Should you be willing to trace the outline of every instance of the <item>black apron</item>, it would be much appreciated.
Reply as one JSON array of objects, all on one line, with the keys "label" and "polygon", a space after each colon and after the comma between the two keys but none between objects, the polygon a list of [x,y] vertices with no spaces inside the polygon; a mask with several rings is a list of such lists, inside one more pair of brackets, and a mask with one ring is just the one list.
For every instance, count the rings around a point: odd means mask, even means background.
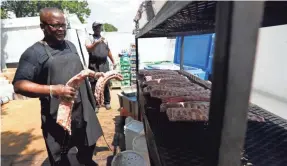
[{"label": "black apron", "polygon": [[[87,146],[91,146],[95,144],[99,137],[103,136],[103,132],[96,115],[95,109],[91,103],[91,96],[88,95],[88,90],[87,86],[89,86],[88,82],[86,81],[80,85],[78,92],[77,98],[75,99],[74,106],[72,110],[72,137],[74,125],[77,128],[85,128],[86,141],[84,142]],[[57,113],[59,105],[59,99],[49,97],[49,109],[41,109],[46,111],[42,112],[42,126],[44,138],[47,146],[48,153],[53,157],[54,161],[59,161],[63,155],[67,153],[70,136],[68,134],[63,128],[56,123]],[[69,45],[69,42],[65,42],[69,48],[70,48],[71,52],[63,54],[59,56],[52,56],[46,44],[43,44],[46,52],[49,58],[46,62],[48,67],[48,78],[47,85],[55,85],[60,84],[64,85],[74,76],[82,71],[83,69],[82,63],[76,50],[73,51]]]},{"label": "black apron", "polygon": [[[109,67],[108,56],[109,51],[108,47],[106,43],[99,43],[94,49],[90,54],[89,52],[89,69],[90,69],[96,72],[105,72],[109,71]],[[92,36],[94,40],[95,40],[94,36]],[[95,41],[90,41],[93,42]]]}]

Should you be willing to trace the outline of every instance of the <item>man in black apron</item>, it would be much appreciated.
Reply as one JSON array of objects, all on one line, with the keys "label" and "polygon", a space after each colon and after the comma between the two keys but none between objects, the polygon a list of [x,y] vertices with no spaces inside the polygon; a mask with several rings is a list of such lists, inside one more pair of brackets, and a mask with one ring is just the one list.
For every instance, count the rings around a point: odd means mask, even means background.
[{"label": "man in black apron", "polygon": [[[83,67],[75,46],[71,42],[64,40],[66,33],[66,23],[63,12],[55,8],[45,8],[40,11],[40,25],[45,37],[42,41],[36,43],[27,49],[21,56],[17,70],[13,82],[15,92],[30,97],[39,97],[41,102],[41,111],[42,129],[47,149],[50,162],[52,166],[92,166],[97,165],[92,159],[94,149],[96,142],[103,132],[96,115],[94,107],[91,101],[95,99],[88,93],[90,89],[88,80],[81,84],[77,93],[75,89],[65,86],[68,80],[83,70]],[[57,112],[59,104],[59,97],[64,97],[75,98],[74,105],[72,111],[72,134],[71,136],[60,126],[56,122]]]},{"label": "man in black apron", "polygon": [[[89,53],[89,69],[90,69],[96,72],[105,72],[109,71],[109,63],[107,57],[109,57],[115,69],[115,64],[110,50],[107,42],[101,35],[101,30],[102,24],[95,22],[94,22],[92,26],[94,33],[93,35],[89,35],[89,37],[86,41],[86,47]],[[107,110],[111,109],[110,102],[110,98],[109,83],[107,83],[104,89],[104,103]],[[90,81],[93,93],[95,93],[95,90],[96,80],[92,79],[90,79]]]}]

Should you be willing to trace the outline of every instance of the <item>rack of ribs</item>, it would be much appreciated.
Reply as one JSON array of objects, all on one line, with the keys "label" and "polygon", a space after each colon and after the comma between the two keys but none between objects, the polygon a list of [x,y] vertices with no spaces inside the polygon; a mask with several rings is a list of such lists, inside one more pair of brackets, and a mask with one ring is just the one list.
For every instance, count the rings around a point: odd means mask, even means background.
[{"label": "rack of ribs", "polygon": [[112,79],[123,80],[123,79],[122,75],[117,72],[118,71],[113,70],[111,71],[109,71],[105,73],[104,72],[104,76],[99,78],[96,84],[95,90],[95,94],[94,94],[96,98],[97,104],[101,106],[104,104],[104,88],[108,81]]},{"label": "rack of ribs", "polygon": [[[57,118],[56,122],[66,130],[71,136],[71,114],[74,101],[73,99],[61,97],[60,100],[60,102],[57,114]],[[86,70],[83,70],[78,74],[70,79],[66,84],[66,86],[72,87],[77,90],[77,93],[82,82],[88,77],[96,78],[96,72],[93,71],[88,69],[84,69]]]}]

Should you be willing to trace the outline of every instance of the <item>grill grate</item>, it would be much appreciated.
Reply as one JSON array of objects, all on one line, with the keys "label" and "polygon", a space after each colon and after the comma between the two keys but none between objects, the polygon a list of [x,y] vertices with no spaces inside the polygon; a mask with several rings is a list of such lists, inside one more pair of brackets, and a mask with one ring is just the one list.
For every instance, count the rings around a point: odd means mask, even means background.
[{"label": "grill grate", "polygon": [[[171,122],[169,121],[165,112],[160,112],[160,106],[162,103],[146,95],[141,94],[143,99],[146,117],[152,132],[158,151],[160,160],[164,166],[178,165],[185,166],[200,166],[204,164],[205,153],[208,152],[207,131],[208,123],[204,122]],[[246,158],[248,163],[252,163],[255,166],[287,166],[287,121],[251,103],[249,107],[249,112],[264,118],[265,122],[248,121],[243,157]],[[193,77],[188,78],[193,82],[198,83]],[[246,160],[242,158],[242,165],[246,164]],[[203,81],[200,85],[204,85]]]}]

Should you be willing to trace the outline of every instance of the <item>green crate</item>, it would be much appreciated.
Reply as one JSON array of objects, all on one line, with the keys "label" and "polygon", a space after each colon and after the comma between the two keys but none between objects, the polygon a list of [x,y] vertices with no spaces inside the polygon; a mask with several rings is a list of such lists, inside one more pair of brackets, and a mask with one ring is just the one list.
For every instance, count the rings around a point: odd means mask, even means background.
[{"label": "green crate", "polygon": [[120,65],[130,65],[130,61],[126,62],[125,60],[124,62],[120,62]]},{"label": "green crate", "polygon": [[123,79],[130,79],[131,78],[131,74],[128,72],[122,72],[121,74],[123,77]]},{"label": "green crate", "polygon": [[120,56],[120,61],[129,61],[130,59],[130,57],[128,56],[122,56],[121,58]]},{"label": "green crate", "polygon": [[120,60],[120,64],[123,65],[129,65],[130,63],[130,58],[125,56],[123,57],[121,57]]},{"label": "green crate", "polygon": [[130,82],[131,84],[130,80],[123,80],[122,82],[121,80],[121,85],[124,86],[130,86]]},{"label": "green crate", "polygon": [[121,71],[130,71],[131,68],[130,65],[121,65]]}]

